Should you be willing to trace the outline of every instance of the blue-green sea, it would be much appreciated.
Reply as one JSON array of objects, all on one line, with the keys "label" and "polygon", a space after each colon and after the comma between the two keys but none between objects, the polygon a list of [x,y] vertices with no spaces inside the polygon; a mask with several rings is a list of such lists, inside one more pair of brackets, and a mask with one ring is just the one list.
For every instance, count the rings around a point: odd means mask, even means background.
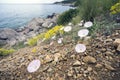
[{"label": "blue-green sea", "polygon": [[26,24],[32,19],[36,17],[46,18],[47,16],[52,14],[53,13],[61,13],[71,8],[69,6],[65,6],[52,4],[0,4],[0,28],[15,28],[23,26]]}]

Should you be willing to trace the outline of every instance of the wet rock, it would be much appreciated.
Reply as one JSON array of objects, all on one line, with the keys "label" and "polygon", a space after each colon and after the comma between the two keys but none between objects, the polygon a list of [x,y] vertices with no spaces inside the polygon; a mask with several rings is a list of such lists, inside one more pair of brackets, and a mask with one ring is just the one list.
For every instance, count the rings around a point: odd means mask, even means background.
[{"label": "wet rock", "polygon": [[87,63],[96,63],[96,59],[94,57],[90,56],[87,56],[83,58],[83,61]]}]

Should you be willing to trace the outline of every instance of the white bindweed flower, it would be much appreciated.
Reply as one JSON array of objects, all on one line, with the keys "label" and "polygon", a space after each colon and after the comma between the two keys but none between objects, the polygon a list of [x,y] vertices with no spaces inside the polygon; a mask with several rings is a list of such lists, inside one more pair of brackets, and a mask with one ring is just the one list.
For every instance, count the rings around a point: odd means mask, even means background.
[{"label": "white bindweed flower", "polygon": [[41,62],[40,64],[40,60],[34,60],[31,62],[30,63],[27,68],[28,72],[31,73],[37,71],[39,69]]},{"label": "white bindweed flower", "polygon": [[73,24],[71,23],[67,24],[70,26]]},{"label": "white bindweed flower", "polygon": [[63,38],[59,38],[58,41],[59,44],[61,44],[63,40]]},{"label": "white bindweed flower", "polygon": [[94,25],[93,24],[91,21],[89,21],[85,23],[84,26],[84,27],[88,28]]},{"label": "white bindweed flower", "polygon": [[68,32],[72,30],[72,27],[70,26],[66,26],[64,29],[65,32]]},{"label": "white bindweed flower", "polygon": [[87,29],[82,29],[78,31],[78,36],[82,38],[82,37],[86,37],[89,33],[89,30]]},{"label": "white bindweed flower", "polygon": [[77,44],[75,48],[75,50],[78,54],[79,53],[85,52],[86,48],[87,47],[83,44]]}]

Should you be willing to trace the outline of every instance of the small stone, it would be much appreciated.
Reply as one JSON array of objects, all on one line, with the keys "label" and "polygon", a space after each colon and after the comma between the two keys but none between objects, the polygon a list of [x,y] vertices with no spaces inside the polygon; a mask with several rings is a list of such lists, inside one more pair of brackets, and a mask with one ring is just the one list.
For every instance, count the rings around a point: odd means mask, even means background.
[{"label": "small stone", "polygon": [[60,53],[56,53],[55,55],[54,53],[54,61],[57,62],[58,62],[60,57],[61,57],[61,54]]},{"label": "small stone", "polygon": [[116,40],[112,43],[116,46],[118,46],[120,43],[120,39],[114,39]]},{"label": "small stone", "polygon": [[105,64],[105,67],[109,70],[113,70],[111,71],[115,70],[111,65],[107,64]]},{"label": "small stone", "polygon": [[87,71],[91,72],[92,71],[92,67],[88,67],[87,70]]},{"label": "small stone", "polygon": [[54,69],[50,68],[46,71],[50,72]]},{"label": "small stone", "polygon": [[107,50],[104,48],[100,49],[104,52]]},{"label": "small stone", "polygon": [[72,70],[68,71],[68,75],[67,73],[68,76],[73,76],[73,71]]},{"label": "small stone", "polygon": [[30,60],[34,57],[30,55],[28,57],[29,61]]},{"label": "small stone", "polygon": [[28,79],[31,79],[32,78],[31,74],[29,77],[28,75]]},{"label": "small stone", "polygon": [[117,51],[119,51],[120,53],[120,43],[118,47],[117,46]]},{"label": "small stone", "polygon": [[106,39],[105,42],[112,42],[114,40],[110,39]]},{"label": "small stone", "polygon": [[48,54],[45,58],[45,62],[48,63],[53,61],[53,58],[49,55]]},{"label": "small stone", "polygon": [[43,72],[48,70],[49,68],[49,66],[44,66],[46,67],[41,68],[42,73]]},{"label": "small stone", "polygon": [[96,53],[100,54],[101,52],[100,51],[96,51]]},{"label": "small stone", "polygon": [[106,55],[113,55],[113,53],[109,51],[105,52]]},{"label": "small stone", "polygon": [[84,74],[90,73],[86,70],[85,69]]},{"label": "small stone", "polygon": [[70,57],[74,59],[75,59],[75,55],[71,55]]},{"label": "small stone", "polygon": [[83,58],[83,61],[87,63],[96,63],[96,59],[94,57],[90,56],[87,56]]},{"label": "small stone", "polygon": [[73,66],[80,66],[81,64],[81,62],[77,60],[77,61],[74,62],[76,63],[73,63]]},{"label": "small stone", "polygon": [[20,64],[21,63],[25,61],[25,58],[23,56],[20,60]]},{"label": "small stone", "polygon": [[100,64],[96,64],[96,66],[94,67],[98,68],[102,68],[102,65]]}]

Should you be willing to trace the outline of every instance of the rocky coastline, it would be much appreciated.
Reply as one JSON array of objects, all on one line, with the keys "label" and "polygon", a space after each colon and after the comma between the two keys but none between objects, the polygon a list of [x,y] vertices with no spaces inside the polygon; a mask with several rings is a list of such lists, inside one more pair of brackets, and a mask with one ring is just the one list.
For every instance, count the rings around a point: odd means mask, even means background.
[{"label": "rocky coastline", "polygon": [[39,18],[34,18],[29,22],[28,23],[28,24],[23,27],[21,27],[14,29],[8,28],[4,28],[0,29],[0,46],[13,46],[20,42],[24,42],[25,43],[28,39],[33,37],[39,34],[52,27],[56,25],[56,21],[59,15],[60,14],[53,13],[52,15],[48,15],[47,18],[43,18],[37,17]]}]

